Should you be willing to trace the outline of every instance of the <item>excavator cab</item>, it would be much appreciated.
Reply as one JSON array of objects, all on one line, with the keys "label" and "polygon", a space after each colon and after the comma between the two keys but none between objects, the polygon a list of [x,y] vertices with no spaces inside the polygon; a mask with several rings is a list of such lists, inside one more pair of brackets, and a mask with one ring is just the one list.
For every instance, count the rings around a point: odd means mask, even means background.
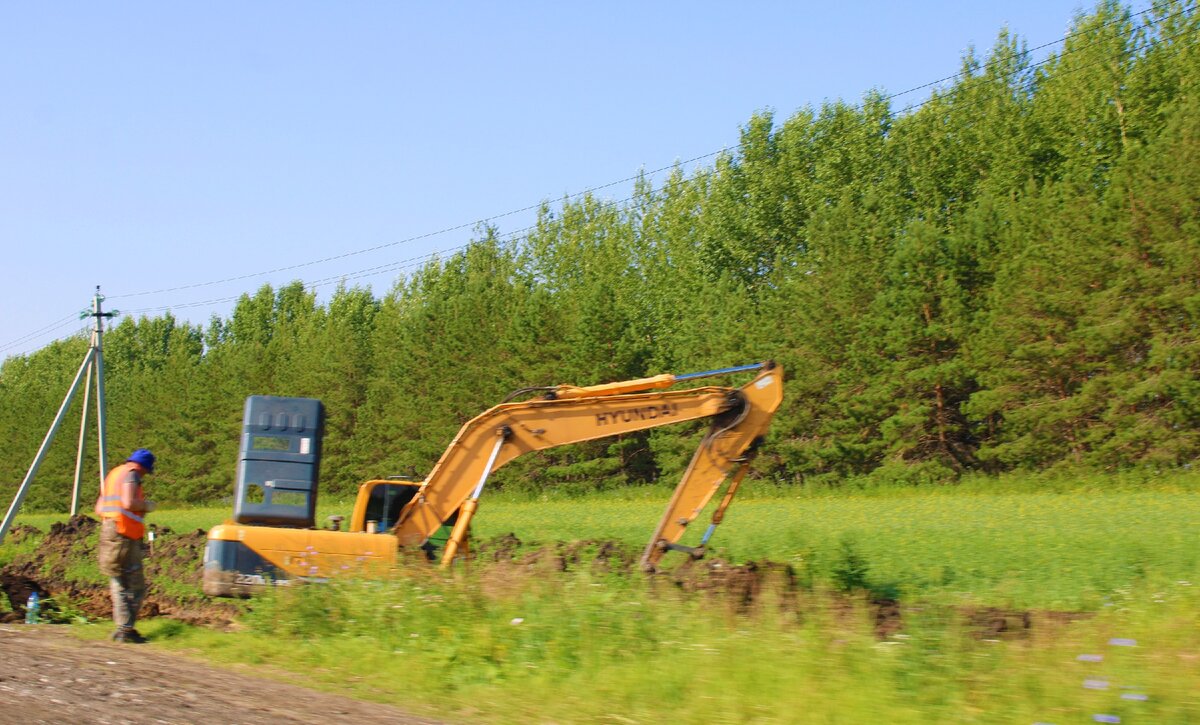
[{"label": "excavator cab", "polygon": [[360,500],[365,500],[365,507],[362,518],[353,517],[351,527],[351,531],[386,532],[396,524],[400,513],[419,491],[421,482],[384,480],[385,481],[370,481],[364,484],[360,493]]},{"label": "excavator cab", "polygon": [[[399,477],[367,481],[360,486],[355,509],[352,516],[349,530],[353,532],[382,533],[388,532],[398,523],[401,512],[419,493],[422,482]],[[436,559],[438,552],[443,549],[458,518],[458,512],[454,512],[445,522],[420,548],[430,560]]]}]

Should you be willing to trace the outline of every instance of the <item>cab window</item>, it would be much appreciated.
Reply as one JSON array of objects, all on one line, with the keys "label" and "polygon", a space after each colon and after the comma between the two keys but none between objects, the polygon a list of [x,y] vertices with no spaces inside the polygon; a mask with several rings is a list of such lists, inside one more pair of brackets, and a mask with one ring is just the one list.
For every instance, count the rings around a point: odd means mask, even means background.
[{"label": "cab window", "polygon": [[370,492],[367,505],[365,518],[366,522],[373,521],[377,522],[377,531],[382,532],[386,531],[395,525],[399,514],[403,507],[409,503],[419,490],[417,486],[402,484],[378,484],[373,486]]}]

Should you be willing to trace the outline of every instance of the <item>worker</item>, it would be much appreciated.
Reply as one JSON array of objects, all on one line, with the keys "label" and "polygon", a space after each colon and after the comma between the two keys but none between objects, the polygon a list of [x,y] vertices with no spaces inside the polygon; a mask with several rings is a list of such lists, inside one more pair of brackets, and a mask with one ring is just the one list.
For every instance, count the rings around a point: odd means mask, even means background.
[{"label": "worker", "polygon": [[155,457],[149,449],[139,448],[133,452],[125,462],[111,470],[104,479],[95,510],[102,522],[99,543],[99,567],[102,573],[110,577],[110,586],[116,630],[112,637],[117,642],[142,643],[147,640],[135,629],[136,618],[146,593],[146,585],[143,567],[143,516],[155,509],[155,504],[144,497],[142,482],[145,475],[154,473]]}]

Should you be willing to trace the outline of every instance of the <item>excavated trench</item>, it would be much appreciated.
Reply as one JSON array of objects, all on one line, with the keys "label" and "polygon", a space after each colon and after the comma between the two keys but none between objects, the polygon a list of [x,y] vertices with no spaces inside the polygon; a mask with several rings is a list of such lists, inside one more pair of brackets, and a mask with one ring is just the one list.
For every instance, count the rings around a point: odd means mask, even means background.
[{"label": "excavated trench", "polygon": [[[0,622],[23,621],[26,601],[34,590],[47,602],[45,617],[62,622],[79,616],[95,619],[111,617],[111,601],[107,586],[87,563],[94,560],[98,523],[88,516],[75,516],[65,523],[55,523],[45,535],[36,528],[18,525],[9,532],[7,543],[17,546],[31,537],[42,537],[37,546],[0,569],[0,585],[12,611],[0,614]],[[651,589],[665,594],[703,597],[734,615],[751,614],[763,606],[777,607],[800,622],[809,606],[825,606],[848,618],[862,615],[863,596],[816,595],[800,585],[790,565],[767,561],[734,564],[716,559],[687,560],[671,569],[651,576]],[[161,527],[145,561],[148,589],[142,617],[164,617],[192,624],[222,628],[231,625],[244,605],[228,600],[210,598],[200,593],[205,532],[200,530],[180,534]],[[638,551],[624,544],[610,541],[559,542],[531,549],[510,534],[477,544],[472,565],[484,582],[511,588],[524,579],[516,573],[536,571],[538,576],[563,575],[585,566],[599,573],[638,577]],[[964,623],[966,631],[979,638],[1020,638],[1039,627],[1059,625],[1090,616],[1085,613],[1016,611],[994,608],[960,608],[946,612]],[[877,637],[885,638],[904,630],[904,605],[893,599],[867,598]]]}]

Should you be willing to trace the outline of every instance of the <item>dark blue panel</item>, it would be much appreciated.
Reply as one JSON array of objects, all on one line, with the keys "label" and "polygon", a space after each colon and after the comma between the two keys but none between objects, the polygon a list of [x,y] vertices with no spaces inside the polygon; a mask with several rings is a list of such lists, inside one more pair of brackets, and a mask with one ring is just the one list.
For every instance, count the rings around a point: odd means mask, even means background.
[{"label": "dark blue panel", "polygon": [[311,527],[315,525],[315,517],[323,421],[323,405],[316,399],[269,396],[250,396],[246,402],[241,450],[238,463],[234,519],[238,523],[278,526]]}]

